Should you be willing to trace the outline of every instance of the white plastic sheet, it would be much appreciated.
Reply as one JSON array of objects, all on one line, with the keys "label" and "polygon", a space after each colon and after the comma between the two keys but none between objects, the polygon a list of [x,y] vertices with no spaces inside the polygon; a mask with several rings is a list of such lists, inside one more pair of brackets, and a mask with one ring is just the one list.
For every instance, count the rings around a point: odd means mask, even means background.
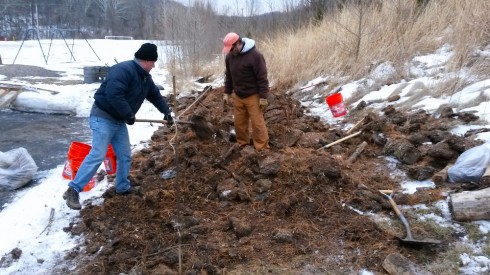
[{"label": "white plastic sheet", "polygon": [[474,182],[478,182],[484,173],[487,167],[490,163],[490,143],[488,142],[478,146],[474,147],[467,150],[460,155],[456,161],[456,163],[448,169],[448,176],[449,182],[456,183]]},{"label": "white plastic sheet", "polygon": [[6,152],[0,152],[0,191],[9,191],[17,189],[23,186],[31,181],[38,168],[35,162],[28,152],[25,148],[20,147]]}]

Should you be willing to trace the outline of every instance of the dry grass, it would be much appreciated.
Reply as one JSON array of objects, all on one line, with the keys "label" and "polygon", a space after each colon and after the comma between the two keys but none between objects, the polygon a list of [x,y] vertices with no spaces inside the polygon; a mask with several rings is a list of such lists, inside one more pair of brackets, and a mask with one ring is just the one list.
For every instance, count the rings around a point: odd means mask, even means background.
[{"label": "dry grass", "polygon": [[402,65],[411,60],[414,56],[433,52],[446,43],[452,45],[455,53],[451,61],[447,65],[446,71],[456,71],[464,67],[477,64],[482,75],[490,71],[489,62],[475,62],[474,48],[484,48],[490,36],[490,2],[474,0],[463,1],[457,0],[430,0],[425,8],[417,7],[414,1],[391,0],[383,2],[382,7],[347,7],[325,18],[321,23],[311,24],[299,30],[281,33],[267,40],[259,41],[259,48],[264,54],[268,64],[270,78],[276,86],[293,86],[324,75],[333,81],[347,77],[356,79],[366,75],[374,65],[389,60],[396,66],[397,72],[396,78],[404,78],[406,73]]},{"label": "dry grass", "polygon": [[448,248],[444,254],[439,257],[440,261],[435,261],[426,266],[426,269],[434,274],[458,274],[459,265],[460,259],[460,255],[464,253],[471,253],[471,248],[464,244],[460,243],[456,243],[453,247]]}]

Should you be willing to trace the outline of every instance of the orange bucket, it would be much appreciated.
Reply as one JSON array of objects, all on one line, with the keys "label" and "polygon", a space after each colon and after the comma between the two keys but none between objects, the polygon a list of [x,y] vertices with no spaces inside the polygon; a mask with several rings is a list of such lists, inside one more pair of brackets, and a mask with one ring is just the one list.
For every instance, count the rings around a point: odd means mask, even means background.
[{"label": "orange bucket", "polygon": [[116,164],[116,156],[113,150],[113,149],[112,145],[109,145],[108,150],[106,155],[106,159],[104,161],[104,165],[106,169],[106,171],[108,175],[115,174],[116,172],[117,165]]},{"label": "orange bucket", "polygon": [[347,114],[347,110],[343,101],[343,98],[340,92],[338,92],[326,97],[326,101],[332,113],[333,117],[339,117],[343,116]]},{"label": "orange bucket", "polygon": [[68,159],[73,159],[81,157],[83,158],[86,156],[87,156],[91,149],[91,145],[80,142],[72,142],[69,149],[68,154]]},{"label": "orange bucket", "polygon": [[[75,176],[73,172],[74,168],[71,163],[71,159],[72,160],[80,158],[83,160],[87,156],[91,149],[91,146],[87,144],[74,141],[76,142],[72,142],[69,148],[67,156],[67,160],[65,163],[62,175],[64,179],[73,179]],[[77,166],[77,170],[78,172],[78,168]]]},{"label": "orange bucket", "polygon": [[[62,174],[63,178],[73,180],[75,177],[81,164],[86,156],[88,155],[91,149],[91,145],[76,141],[71,143],[68,153],[68,157],[65,163],[64,168]],[[106,169],[107,174],[116,174],[116,156],[113,150],[112,145],[109,145],[104,162]],[[95,185],[95,181],[93,177],[82,191],[82,192],[91,190]]]},{"label": "orange bucket", "polygon": [[[68,157],[65,163],[64,168],[62,174],[63,178],[73,180],[75,177],[81,164],[86,156],[88,155],[91,149],[91,145],[86,144],[81,142],[72,142],[68,151]],[[95,181],[93,177],[81,192],[90,191],[95,185]]]}]

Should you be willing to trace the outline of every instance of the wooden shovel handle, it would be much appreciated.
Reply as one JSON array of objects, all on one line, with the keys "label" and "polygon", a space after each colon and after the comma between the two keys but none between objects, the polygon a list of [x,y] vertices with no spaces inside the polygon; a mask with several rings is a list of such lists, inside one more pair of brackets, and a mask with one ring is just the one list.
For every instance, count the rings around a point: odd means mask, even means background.
[{"label": "wooden shovel handle", "polygon": [[135,122],[147,122],[162,123],[164,124],[168,122],[164,120],[152,119],[135,119]]},{"label": "wooden shovel handle", "polygon": [[[165,120],[151,119],[135,119],[135,122],[147,122],[160,123],[165,124],[169,122]],[[195,124],[192,122],[186,121],[174,120],[174,123],[183,124]]]}]

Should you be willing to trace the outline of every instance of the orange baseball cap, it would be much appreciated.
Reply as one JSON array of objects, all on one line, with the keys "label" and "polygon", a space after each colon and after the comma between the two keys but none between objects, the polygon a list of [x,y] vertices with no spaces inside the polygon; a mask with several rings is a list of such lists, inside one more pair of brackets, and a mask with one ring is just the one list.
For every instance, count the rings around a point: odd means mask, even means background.
[{"label": "orange baseball cap", "polygon": [[223,41],[224,47],[222,51],[227,54],[228,53],[229,53],[234,43],[237,42],[240,37],[237,33],[231,32],[224,37]]}]

